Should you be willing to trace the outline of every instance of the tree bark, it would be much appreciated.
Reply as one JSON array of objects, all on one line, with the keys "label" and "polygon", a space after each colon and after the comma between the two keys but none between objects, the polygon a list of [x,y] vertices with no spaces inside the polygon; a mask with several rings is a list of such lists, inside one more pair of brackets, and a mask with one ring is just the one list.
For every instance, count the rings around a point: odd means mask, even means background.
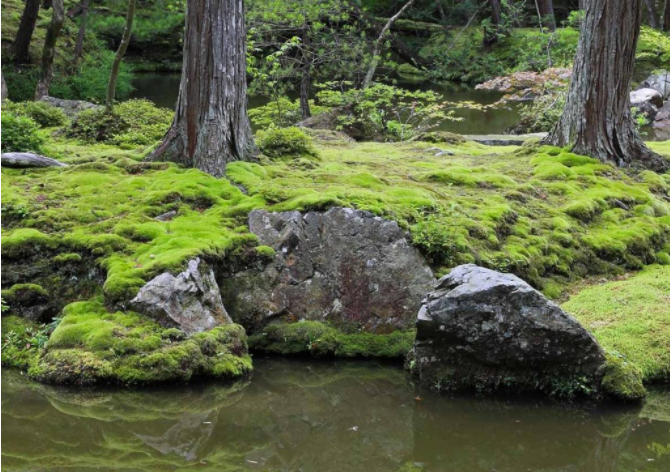
[{"label": "tree bark", "polygon": [[440,16],[440,21],[442,25],[444,31],[447,36],[449,35],[448,22],[447,16],[443,6],[442,4],[442,0],[435,0],[436,6],[437,9]]},{"label": "tree bark", "polygon": [[83,47],[83,43],[85,34],[87,18],[89,7],[89,0],[82,0],[81,5],[81,16],[79,29],[74,51],[74,59],[76,63],[79,60],[82,54]]},{"label": "tree bark", "polygon": [[380,60],[381,50],[384,38],[393,24],[414,2],[414,0],[409,0],[397,13],[390,18],[381,30],[378,37],[373,46],[372,59],[364,80],[362,87],[364,89],[369,87],[373,79]]},{"label": "tree bark", "polygon": [[656,8],[655,0],[645,0],[645,4],[647,9],[648,15],[648,21],[650,26],[655,29],[661,29],[661,23],[659,15]]},{"label": "tree bark", "polygon": [[1,93],[0,100],[4,102],[8,97],[8,90],[4,77],[4,76],[0,71],[1,87]]},{"label": "tree bark", "polygon": [[63,0],[51,0],[52,13],[52,19],[47,29],[43,50],[40,74],[36,89],[35,100],[39,100],[43,97],[48,95],[51,82],[53,78],[53,64],[55,53],[55,49],[58,38],[64,22],[64,7]]},{"label": "tree bark", "polygon": [[542,21],[547,28],[552,32],[556,30],[556,24],[554,11],[553,4],[553,0],[536,0],[538,9],[540,13]]},{"label": "tree bark", "polygon": [[581,10],[585,10],[586,6],[586,0],[579,0],[579,9]]},{"label": "tree bark", "polygon": [[13,60],[17,64],[26,64],[30,63],[29,49],[32,37],[38,16],[40,4],[40,0],[27,0],[21,18],[20,24],[14,41],[10,47],[9,52]]},{"label": "tree bark", "polygon": [[246,37],[243,0],[188,0],[187,6],[182,75],[174,120],[162,143],[150,157],[151,160],[168,160],[199,169],[217,177],[224,176],[227,163],[240,160],[252,160],[257,153],[247,113],[246,60]]},{"label": "tree bark", "polygon": [[121,63],[130,41],[136,5],[136,0],[129,0],[124,30],[121,41],[113,62],[107,89],[106,102],[106,110],[111,111],[114,101],[116,88],[116,84],[118,77]]},{"label": "tree bark", "polygon": [[670,0],[666,0],[665,3],[664,11],[663,30],[667,32],[670,32]]},{"label": "tree bark", "polygon": [[630,95],[636,47],[640,31],[641,9],[640,0],[589,0],[586,6],[586,12],[573,69],[572,79],[564,111],[557,125],[545,140],[546,143],[562,147],[569,147],[576,153],[590,156],[623,167],[636,167],[641,166],[660,171],[668,169],[668,162],[647,148],[634,126],[630,109]]},{"label": "tree bark", "polygon": [[311,73],[312,55],[310,49],[310,37],[308,33],[308,26],[303,29],[302,34],[303,58],[303,63],[301,72],[300,91],[300,99],[301,117],[303,121],[311,116],[311,112],[309,102],[309,98],[311,87]]},{"label": "tree bark", "polygon": [[491,22],[494,27],[489,30],[484,30],[483,45],[485,49],[489,48],[498,41],[498,35],[500,31],[500,27],[502,20],[502,8],[500,0],[488,0],[491,7]]}]

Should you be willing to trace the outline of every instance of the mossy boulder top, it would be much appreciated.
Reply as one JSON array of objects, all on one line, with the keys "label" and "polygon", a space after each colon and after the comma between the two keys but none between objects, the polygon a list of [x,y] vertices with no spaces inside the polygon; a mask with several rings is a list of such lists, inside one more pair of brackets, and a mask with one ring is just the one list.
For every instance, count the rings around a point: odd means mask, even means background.
[{"label": "mossy boulder top", "polygon": [[439,281],[436,290],[428,294],[418,314],[415,350],[415,366],[423,382],[436,387],[491,389],[508,386],[517,389],[542,390],[571,389],[589,384],[595,393],[600,380],[600,373],[607,357],[594,338],[572,317],[518,277],[469,264],[457,267]]},{"label": "mossy boulder top", "polygon": [[433,288],[435,280],[431,270],[419,251],[408,243],[405,232],[396,223],[363,211],[341,208],[334,208],[325,212],[286,212],[272,213],[262,210],[252,211],[249,217],[249,228],[259,239],[260,243],[275,251],[267,264],[238,272],[220,281],[224,302],[232,318],[252,332],[256,332],[269,322],[306,320],[327,321],[346,331],[360,330],[380,334],[411,328],[423,296]]}]

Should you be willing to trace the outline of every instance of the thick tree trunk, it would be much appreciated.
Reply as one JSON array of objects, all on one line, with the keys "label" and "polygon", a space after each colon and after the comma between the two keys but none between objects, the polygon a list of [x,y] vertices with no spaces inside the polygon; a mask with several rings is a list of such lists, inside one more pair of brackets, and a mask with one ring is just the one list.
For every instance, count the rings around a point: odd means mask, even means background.
[{"label": "thick tree trunk", "polygon": [[13,60],[17,64],[26,64],[30,63],[29,48],[38,16],[40,5],[40,0],[26,0],[19,27],[14,41],[10,47],[9,52]]},{"label": "thick tree trunk", "polygon": [[553,0],[536,0],[538,9],[544,26],[545,26],[552,32],[556,30],[556,24],[553,5]]},{"label": "thick tree trunk", "polygon": [[654,170],[668,169],[668,162],[648,149],[634,127],[630,109],[630,94],[636,48],[640,29],[640,0],[589,0],[586,6],[586,12],[574,65],[572,79],[563,115],[545,142],[556,146],[572,148],[573,152],[597,158],[603,162],[611,162],[621,167],[645,166]]},{"label": "thick tree trunk", "polygon": [[502,20],[502,8],[500,0],[488,0],[491,7],[491,18],[492,28],[484,31],[483,44],[484,48],[487,49],[489,48],[498,41],[498,35],[500,31],[500,27]]},{"label": "thick tree trunk", "polygon": [[116,88],[116,84],[118,77],[121,63],[130,41],[136,5],[136,0],[129,0],[126,18],[126,22],[121,41],[113,62],[107,89],[106,100],[106,107],[107,111],[111,111],[114,101]]},{"label": "thick tree trunk", "polygon": [[586,0],[579,0],[579,9],[581,10],[585,10],[586,6]]},{"label": "thick tree trunk", "polygon": [[52,19],[47,29],[44,45],[40,73],[35,95],[35,100],[39,100],[43,97],[49,95],[49,90],[53,76],[53,64],[55,53],[55,49],[58,38],[64,22],[64,7],[63,0],[52,0],[51,5],[53,13]]},{"label": "thick tree trunk", "polygon": [[659,15],[656,8],[656,4],[655,0],[645,0],[645,4],[647,9],[648,15],[648,21],[650,26],[655,29],[661,29],[661,23]]},{"label": "thick tree trunk", "polygon": [[374,75],[381,59],[381,48],[385,37],[395,21],[414,3],[414,0],[409,0],[395,15],[390,18],[381,30],[378,37],[373,46],[372,59],[361,88],[365,89],[371,85]]},{"label": "thick tree trunk", "polygon": [[667,32],[670,32],[670,0],[666,0],[665,3],[664,11],[663,30]]},{"label": "thick tree trunk", "polygon": [[89,7],[89,0],[82,0],[81,5],[81,16],[79,29],[74,51],[74,60],[78,61],[82,55],[83,45],[85,34],[87,18]]},{"label": "thick tree trunk", "polygon": [[163,142],[151,156],[151,160],[168,160],[199,169],[218,177],[225,175],[226,164],[232,161],[253,159],[257,153],[247,113],[246,74],[246,37],[243,0],[188,0],[184,46],[184,60],[179,94],[174,121]]}]

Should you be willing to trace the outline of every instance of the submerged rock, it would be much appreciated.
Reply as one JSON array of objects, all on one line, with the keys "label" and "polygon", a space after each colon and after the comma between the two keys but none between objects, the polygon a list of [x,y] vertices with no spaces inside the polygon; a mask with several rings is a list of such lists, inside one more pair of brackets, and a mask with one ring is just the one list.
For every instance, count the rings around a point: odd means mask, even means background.
[{"label": "submerged rock", "polygon": [[233,323],[224,307],[212,269],[198,258],[188,262],[187,270],[176,276],[166,273],[161,274],[147,283],[130,303],[133,310],[153,318],[166,327],[176,327],[188,334],[205,331],[220,325]]},{"label": "submerged rock", "polygon": [[233,319],[254,333],[270,322],[309,320],[329,322],[346,331],[361,330],[380,334],[411,328],[423,295],[434,286],[433,274],[421,254],[408,243],[405,232],[395,222],[383,219],[367,212],[341,208],[335,208],[325,212],[292,212],[272,213],[262,210],[253,211],[249,217],[249,229],[259,237],[259,243],[274,249],[270,262],[259,267],[249,268],[226,275],[219,281],[224,301]]},{"label": "submerged rock", "polygon": [[598,391],[606,360],[605,354],[596,341],[575,319],[516,276],[497,272],[470,264],[457,267],[439,281],[436,289],[426,297],[417,317],[417,332],[412,367],[423,383],[438,389],[473,389],[484,391],[500,389],[521,390],[537,390],[569,396],[580,393],[591,394]]}]

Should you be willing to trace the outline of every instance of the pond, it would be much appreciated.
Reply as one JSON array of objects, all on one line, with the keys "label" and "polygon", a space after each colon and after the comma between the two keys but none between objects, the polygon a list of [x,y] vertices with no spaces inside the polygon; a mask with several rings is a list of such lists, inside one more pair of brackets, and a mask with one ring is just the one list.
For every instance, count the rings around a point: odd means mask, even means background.
[{"label": "pond", "polygon": [[205,470],[226,471],[249,470],[341,472],[409,471],[599,471],[670,471],[670,390],[654,390],[644,407],[625,408],[569,406],[526,399],[493,400],[440,396],[418,389],[398,365],[366,361],[317,361],[272,358],[255,360],[255,372],[250,378],[232,383],[210,383],[168,388],[87,390],[51,387],[33,383],[15,371],[2,371],[2,470]]}]

